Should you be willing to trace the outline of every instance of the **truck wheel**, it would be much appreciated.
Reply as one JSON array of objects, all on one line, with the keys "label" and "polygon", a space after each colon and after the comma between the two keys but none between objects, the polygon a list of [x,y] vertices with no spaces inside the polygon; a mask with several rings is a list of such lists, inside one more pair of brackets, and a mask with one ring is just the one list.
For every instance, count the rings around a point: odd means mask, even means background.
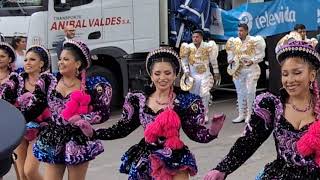
[{"label": "truck wheel", "polygon": [[87,74],[88,77],[93,76],[100,76],[104,77],[108,80],[112,87],[112,95],[111,106],[114,107],[119,107],[121,106],[122,94],[120,91],[120,86],[114,74],[108,69],[104,67],[96,65],[93,65],[88,69]]}]

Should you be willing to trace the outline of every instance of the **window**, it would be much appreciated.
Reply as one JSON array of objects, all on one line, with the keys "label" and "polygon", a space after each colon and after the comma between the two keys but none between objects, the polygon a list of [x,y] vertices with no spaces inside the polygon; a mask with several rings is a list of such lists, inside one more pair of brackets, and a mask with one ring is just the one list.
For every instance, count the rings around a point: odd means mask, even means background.
[{"label": "window", "polygon": [[[65,0],[66,4],[67,4],[71,7],[74,7],[83,5],[91,3],[93,0]],[[57,6],[61,6],[61,0],[55,0],[54,2],[55,10]]]},{"label": "window", "polygon": [[43,1],[41,0],[2,0],[4,1],[0,1],[0,7],[3,8],[25,8],[37,6],[43,6]]},{"label": "window", "polygon": [[225,10],[230,10],[232,7],[232,0],[212,0],[212,2],[214,2],[221,8]]},{"label": "window", "polygon": [[30,16],[32,13],[40,11],[46,11],[47,9],[48,4],[48,0],[0,0],[0,16]]}]

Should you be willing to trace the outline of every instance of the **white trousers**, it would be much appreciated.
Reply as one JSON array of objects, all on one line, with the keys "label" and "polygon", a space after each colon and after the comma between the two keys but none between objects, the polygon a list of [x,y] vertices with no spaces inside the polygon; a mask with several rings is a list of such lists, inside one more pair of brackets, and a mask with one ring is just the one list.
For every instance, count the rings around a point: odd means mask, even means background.
[{"label": "white trousers", "polygon": [[236,88],[237,94],[238,107],[239,115],[247,116],[251,116],[252,110],[252,106],[255,98],[257,82],[261,73],[261,72],[260,68],[258,64],[254,64],[248,67],[246,65],[240,72],[239,76],[233,80]]},{"label": "white trousers", "polygon": [[211,96],[210,94],[210,90],[213,86],[214,80],[213,82],[213,77],[209,70],[206,72],[202,74],[199,74],[194,71],[191,69],[190,75],[195,79],[193,87],[190,91],[192,93],[200,96],[202,99],[203,104],[205,108],[205,121],[208,121],[209,101]]}]

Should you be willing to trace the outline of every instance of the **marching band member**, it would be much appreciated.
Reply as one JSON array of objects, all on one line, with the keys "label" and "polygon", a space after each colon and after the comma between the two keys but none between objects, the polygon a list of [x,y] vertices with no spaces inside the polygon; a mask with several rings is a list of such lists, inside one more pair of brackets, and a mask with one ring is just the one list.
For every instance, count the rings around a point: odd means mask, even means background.
[{"label": "marching band member", "polygon": [[262,61],[265,56],[265,49],[266,45],[264,39],[260,36],[255,37],[248,35],[248,26],[245,24],[238,24],[238,38],[231,38],[227,41],[226,48],[228,56],[228,61],[229,65],[228,69],[228,73],[233,76],[233,80],[236,88],[237,94],[238,107],[239,115],[236,119],[232,120],[233,123],[239,123],[244,121],[247,123],[249,120],[252,112],[252,108],[253,102],[255,98],[257,82],[259,78],[261,71],[258,63]]},{"label": "marching band member", "polygon": [[304,41],[311,44],[314,48],[318,43],[318,40],[315,38],[313,38],[309,39],[306,35],[306,29],[305,25],[301,24],[296,24],[293,31],[286,35],[282,38],[280,40],[277,45],[277,47],[279,47],[283,44],[287,44],[289,40],[290,39],[292,38],[296,40]]},{"label": "marching band member", "polygon": [[[210,91],[214,84],[219,85],[220,83],[221,77],[219,72],[217,59],[218,53],[218,47],[214,41],[209,41],[208,43],[203,41],[203,32],[200,30],[194,30],[192,37],[193,43],[190,44],[184,43],[181,45],[180,54],[184,75],[189,79],[193,79],[193,85],[188,89],[182,89],[184,90],[188,90],[192,93],[199,95],[202,99],[203,103],[205,107],[205,122],[208,122],[208,108],[210,97]],[[211,63],[213,70],[213,76],[210,71],[209,63]]]}]

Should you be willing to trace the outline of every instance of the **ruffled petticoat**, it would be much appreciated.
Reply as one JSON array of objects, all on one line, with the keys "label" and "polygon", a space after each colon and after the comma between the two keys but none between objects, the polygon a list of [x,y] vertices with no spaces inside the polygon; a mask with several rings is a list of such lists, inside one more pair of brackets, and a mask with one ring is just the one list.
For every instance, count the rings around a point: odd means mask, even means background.
[{"label": "ruffled petticoat", "polygon": [[197,172],[197,168],[196,161],[194,156],[189,150],[187,146],[185,146],[181,149],[177,150],[172,150],[168,148],[164,148],[158,145],[147,144],[143,138],[138,144],[134,145],[122,156],[121,161],[120,172],[124,173],[129,175],[128,180],[169,180],[179,171],[187,171],[193,177]]},{"label": "ruffled petticoat", "polygon": [[26,124],[26,131],[24,136],[24,140],[25,139],[30,142],[31,141],[35,140],[37,136],[40,129],[40,124],[36,122],[30,122]]}]

